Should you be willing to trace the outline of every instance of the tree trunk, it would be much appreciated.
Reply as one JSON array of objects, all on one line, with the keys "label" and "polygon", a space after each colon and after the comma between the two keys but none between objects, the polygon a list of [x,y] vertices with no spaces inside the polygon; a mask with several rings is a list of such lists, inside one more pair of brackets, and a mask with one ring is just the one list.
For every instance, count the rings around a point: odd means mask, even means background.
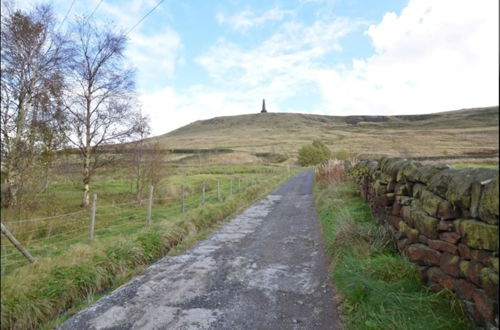
[{"label": "tree trunk", "polygon": [[83,172],[82,171],[83,187],[83,195],[82,200],[81,207],[88,207],[90,203],[90,177],[91,179],[90,170],[90,156],[88,152],[85,156]]},{"label": "tree trunk", "polygon": [[49,187],[49,180],[50,164],[47,162],[44,169],[44,190],[47,190]]}]

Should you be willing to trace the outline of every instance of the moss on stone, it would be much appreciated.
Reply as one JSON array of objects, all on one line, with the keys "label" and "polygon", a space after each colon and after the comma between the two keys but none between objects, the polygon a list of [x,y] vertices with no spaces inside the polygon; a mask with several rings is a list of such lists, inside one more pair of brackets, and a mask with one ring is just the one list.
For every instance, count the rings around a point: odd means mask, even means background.
[{"label": "moss on stone", "polygon": [[417,183],[413,185],[412,196],[416,198],[420,198],[422,194],[422,193],[426,188],[425,184]]},{"label": "moss on stone", "polygon": [[418,181],[427,184],[434,175],[440,172],[451,168],[447,165],[432,165],[428,164],[421,167],[416,170],[415,177],[416,181]]},{"label": "moss on stone", "polygon": [[465,220],[460,223],[461,229],[461,233],[465,238],[469,247],[479,249],[483,249],[495,251],[499,251],[499,241],[498,226],[492,225],[477,221],[473,220]]},{"label": "moss on stone", "polygon": [[499,273],[499,258],[497,257],[493,257],[491,260],[492,265],[495,272],[498,273]]},{"label": "moss on stone", "polygon": [[488,267],[485,267],[481,269],[479,276],[481,285],[486,288],[498,287],[499,282],[499,278],[498,274],[493,271],[494,270]]},{"label": "moss on stone", "polygon": [[427,237],[434,239],[438,237],[438,231],[437,227],[438,227],[439,220],[433,217],[427,215],[424,211],[420,210],[412,210],[411,215],[414,220],[416,228]]},{"label": "moss on stone", "polygon": [[479,215],[482,220],[491,224],[498,224],[499,210],[499,177],[498,172],[491,182],[485,185],[479,202],[479,208],[478,206]]},{"label": "moss on stone", "polygon": [[459,263],[460,274],[462,277],[466,277],[467,272],[470,262],[465,260],[461,260]]},{"label": "moss on stone", "polygon": [[441,203],[445,200],[438,196],[427,190],[423,190],[421,194],[422,208],[428,215],[434,216],[437,214],[438,206]]}]

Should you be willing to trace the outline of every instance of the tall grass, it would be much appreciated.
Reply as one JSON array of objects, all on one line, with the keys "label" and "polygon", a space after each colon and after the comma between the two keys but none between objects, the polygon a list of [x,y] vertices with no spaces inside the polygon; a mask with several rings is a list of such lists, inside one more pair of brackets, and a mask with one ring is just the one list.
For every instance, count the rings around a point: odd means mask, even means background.
[{"label": "tall grass", "polygon": [[415,267],[395,251],[392,232],[379,224],[373,219],[369,206],[358,196],[356,187],[353,182],[339,181],[334,183],[324,182],[315,186],[315,200],[327,247],[327,251],[334,265],[332,280],[341,298],[340,305],[345,324],[348,329],[472,329],[476,328],[465,315],[462,305],[450,292],[444,291],[434,293],[420,282]]}]

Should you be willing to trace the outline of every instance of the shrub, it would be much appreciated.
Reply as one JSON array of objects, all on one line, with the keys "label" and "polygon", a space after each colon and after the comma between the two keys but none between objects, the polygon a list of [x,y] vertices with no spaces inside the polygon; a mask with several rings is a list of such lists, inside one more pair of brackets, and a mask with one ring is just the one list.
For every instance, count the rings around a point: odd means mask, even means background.
[{"label": "shrub", "polygon": [[346,160],[350,158],[351,156],[348,151],[342,149],[336,152],[335,153],[334,158],[340,160]]},{"label": "shrub", "polygon": [[320,140],[316,140],[310,145],[304,145],[299,151],[298,163],[302,166],[316,165],[327,161],[331,156],[331,152],[326,145],[324,145]]}]

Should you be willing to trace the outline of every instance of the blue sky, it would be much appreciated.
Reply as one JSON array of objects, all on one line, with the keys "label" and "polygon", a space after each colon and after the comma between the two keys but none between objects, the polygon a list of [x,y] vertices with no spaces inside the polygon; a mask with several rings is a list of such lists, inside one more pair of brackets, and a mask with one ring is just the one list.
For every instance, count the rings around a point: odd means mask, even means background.
[{"label": "blue sky", "polygon": [[[498,1],[490,0],[363,0],[307,0],[251,1],[166,0],[130,33],[126,55],[130,64],[137,69],[137,89],[143,112],[151,116],[154,135],[162,134],[194,121],[213,117],[258,112],[264,97],[269,111],[343,115],[363,114],[378,115],[425,113],[498,104]],[[93,16],[96,21],[110,23],[118,29],[127,30],[157,4],[158,0],[102,0]],[[75,0],[67,21],[78,15],[88,15],[101,0]],[[71,7],[71,0],[53,0],[52,4],[61,19]],[[37,1],[18,2],[23,7],[28,7]]]}]

